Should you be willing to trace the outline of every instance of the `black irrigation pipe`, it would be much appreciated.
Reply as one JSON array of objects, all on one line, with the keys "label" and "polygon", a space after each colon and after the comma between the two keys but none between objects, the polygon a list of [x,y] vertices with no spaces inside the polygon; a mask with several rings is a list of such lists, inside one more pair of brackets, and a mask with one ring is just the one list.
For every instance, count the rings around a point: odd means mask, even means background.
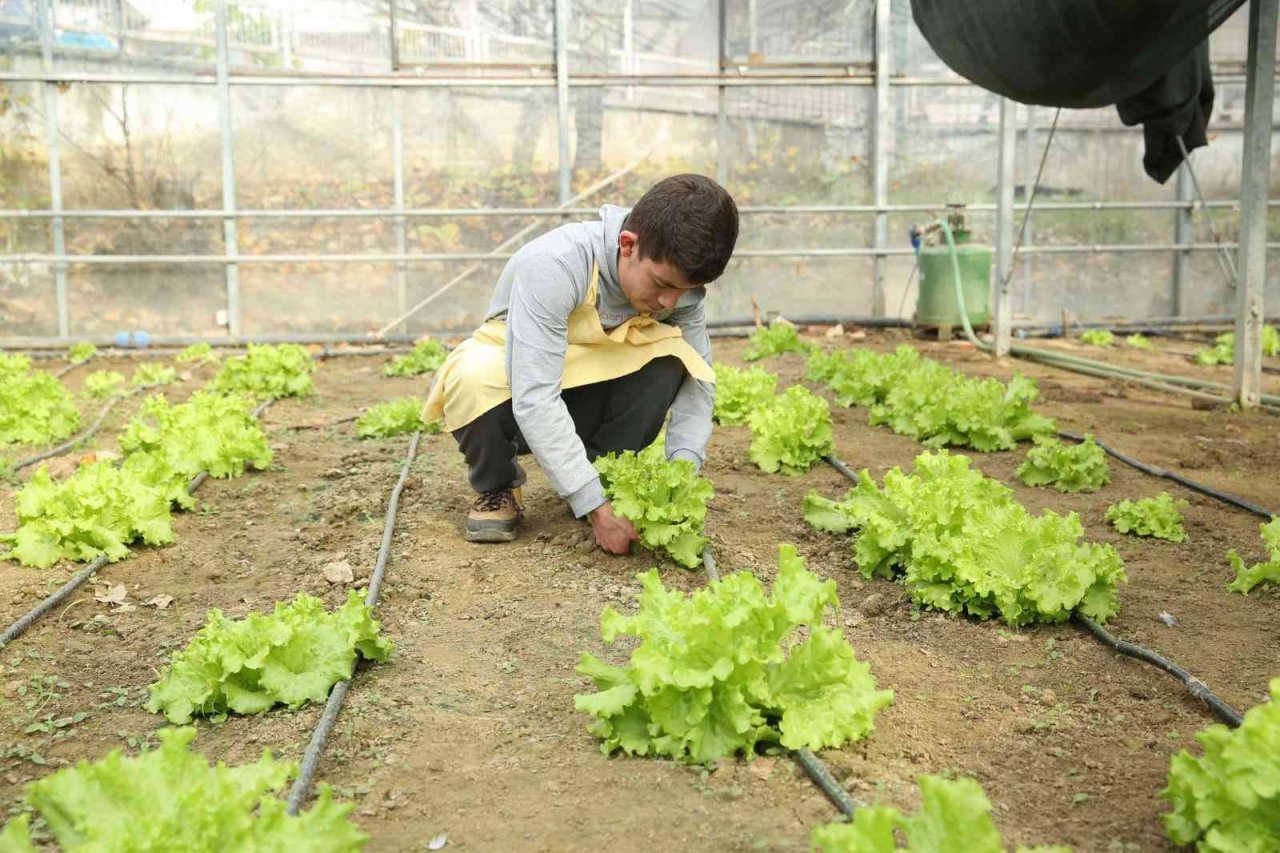
[{"label": "black irrigation pipe", "polygon": [[[885,317],[877,317],[858,315],[841,315],[827,314],[786,316],[774,311],[767,311],[760,317],[766,323],[785,316],[786,321],[798,326],[815,325],[832,325],[841,324],[864,327],[889,328],[903,328],[915,326],[911,318]],[[714,329],[749,326],[756,326],[756,320],[751,315],[708,320],[705,328]]]},{"label": "black irrigation pipe", "polygon": [[[105,554],[96,558],[83,569],[77,573],[55,592],[43,600],[30,611],[21,617],[0,635],[0,649],[21,635],[36,621],[68,598],[109,561]],[[207,472],[201,471],[188,484],[188,493],[192,495],[208,477]],[[253,410],[253,416],[258,417],[274,400],[269,398]]]},{"label": "black irrigation pipe", "polygon": [[1074,618],[1099,640],[1119,653],[1148,663],[1166,672],[1181,682],[1191,694],[1208,706],[1222,721],[1233,727],[1239,726],[1242,720],[1241,714],[1214,694],[1205,683],[1171,661],[1145,648],[1120,639],[1108,632],[1103,626],[1080,614],[1076,614]]},{"label": "black irrigation pipe", "polygon": [[[1095,442],[1107,454],[1136,469],[1153,476],[1171,480],[1192,490],[1270,520],[1275,514],[1256,504],[1197,482],[1172,471],[1142,462],[1107,445],[1095,438]],[[1060,430],[1059,437],[1076,442],[1083,442],[1085,437]]]},{"label": "black irrigation pipe", "polygon": [[[1101,626],[1077,612],[1074,618],[1096,638],[1118,652],[1153,665],[1178,679],[1194,697],[1201,700],[1221,719],[1233,726],[1239,725],[1242,716],[1229,705],[1212,693],[1204,682],[1196,678],[1173,662],[1148,649],[1120,639],[1111,634]],[[848,467],[833,455],[822,457],[843,475],[856,483],[859,478]]]},{"label": "black irrigation pipe", "polygon": [[[850,817],[857,807],[846,791],[834,777],[821,759],[809,749],[801,748],[792,752],[813,781],[827,796],[842,814]],[[715,582],[721,579],[711,550],[709,546],[703,549],[703,565],[709,581]]]},{"label": "black irrigation pipe", "polygon": [[60,379],[69,373],[77,367],[89,363],[86,361],[82,362],[71,362],[61,368],[52,374],[54,378]]},{"label": "black irrigation pipe", "polygon": [[[344,679],[336,684],[330,694],[323,713],[309,742],[301,764],[298,777],[291,789],[286,813],[292,817],[298,815],[312,790],[315,774],[333,728],[337,720],[350,685],[350,679]],[[390,495],[380,547],[365,599],[367,605],[372,608],[377,602],[391,551],[391,543],[400,497],[405,485],[423,433],[420,429],[414,433],[405,456],[399,478]]]}]

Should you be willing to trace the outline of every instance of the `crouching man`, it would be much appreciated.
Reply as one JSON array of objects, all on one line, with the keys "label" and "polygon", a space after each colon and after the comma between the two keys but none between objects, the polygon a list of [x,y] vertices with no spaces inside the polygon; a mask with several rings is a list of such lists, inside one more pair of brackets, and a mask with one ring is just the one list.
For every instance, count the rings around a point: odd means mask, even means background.
[{"label": "crouching man", "polygon": [[665,445],[666,457],[686,459],[701,467],[712,426],[714,380],[704,306],[707,284],[721,276],[735,247],[739,217],[732,197],[712,179],[687,173],[666,178],[648,190],[632,209],[603,205],[598,221],[566,224],[526,244],[505,264],[483,325],[452,352],[437,374],[425,405],[424,419],[440,419],[457,441],[468,465],[470,486],[479,494],[466,520],[465,539],[474,542],[507,542],[516,538],[522,517],[520,488],[527,478],[517,454],[530,452],[576,517],[589,516],[597,544],[608,553],[623,554],[637,535],[630,522],[614,513],[591,461],[608,452],[640,449],[655,441],[670,411]]}]

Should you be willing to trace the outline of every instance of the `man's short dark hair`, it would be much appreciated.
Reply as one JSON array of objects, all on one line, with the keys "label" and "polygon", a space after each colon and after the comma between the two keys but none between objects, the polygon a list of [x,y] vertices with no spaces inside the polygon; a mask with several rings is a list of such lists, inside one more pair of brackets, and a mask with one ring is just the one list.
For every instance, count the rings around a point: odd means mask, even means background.
[{"label": "man's short dark hair", "polygon": [[650,188],[628,214],[622,228],[636,233],[639,257],[672,264],[693,284],[705,284],[718,278],[723,272],[733,252],[739,228],[737,207],[729,193],[711,178],[695,174],[681,174],[666,178]]}]

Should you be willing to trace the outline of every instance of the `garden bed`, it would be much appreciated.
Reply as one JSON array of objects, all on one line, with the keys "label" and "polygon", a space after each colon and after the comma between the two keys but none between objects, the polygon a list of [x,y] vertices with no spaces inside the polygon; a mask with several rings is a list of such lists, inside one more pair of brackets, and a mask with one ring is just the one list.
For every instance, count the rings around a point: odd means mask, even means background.
[{"label": "garden bed", "polygon": [[[657,562],[647,553],[614,559],[600,552],[532,465],[523,536],[510,546],[464,544],[460,524],[472,497],[452,438],[426,437],[401,503],[380,619],[398,647],[390,664],[361,668],[318,775],[357,803],[355,819],[371,838],[369,850],[416,850],[443,831],[452,850],[805,850],[811,828],[836,816],[833,808],[788,757],[723,762],[713,771],[654,760],[603,757],[572,701],[589,683],[573,672],[581,651],[619,660],[599,639],[602,607],[633,608],[637,574]],[[896,702],[879,716],[869,740],[821,755],[858,801],[913,806],[918,773],[973,775],[983,784],[1010,843],[1068,843],[1080,850],[1165,849],[1160,816],[1168,759],[1213,717],[1165,674],[1114,654],[1074,625],[1010,628],[911,608],[899,584],[859,577],[846,538],[816,532],[801,517],[808,490],[837,498],[850,484],[827,465],[798,478],[764,474],[747,461],[748,428],[717,427],[704,471],[717,489],[706,527],[722,574],[747,566],[771,580],[780,542],[795,542],[811,569],[838,582],[845,634]],[[0,802],[15,807],[23,785],[55,766],[153,742],[163,720],[139,707],[157,670],[218,608],[235,618],[307,591],[338,605],[347,592],[324,579],[325,566],[344,560],[367,582],[407,439],[357,440],[351,423],[333,423],[372,403],[426,390],[424,379],[385,379],[379,358],[349,357],[320,364],[314,397],[278,401],[263,416],[277,458],[270,470],[202,486],[196,511],[176,516],[177,541],[102,569],[99,588],[124,582],[130,611],[97,601],[89,586],[0,653]],[[972,455],[977,469],[1012,486],[1026,508],[1079,512],[1089,540],[1114,543],[1129,571],[1113,632],[1169,655],[1242,711],[1262,700],[1268,679],[1280,674],[1280,595],[1264,588],[1246,597],[1227,592],[1227,549],[1261,557],[1257,518],[1111,461],[1112,482],[1093,495],[1024,487],[1013,475],[1026,446],[1016,451]],[[917,343],[923,353],[972,374],[1009,378],[1016,369],[1041,381],[1040,409],[1070,432],[1090,432],[1117,449],[1272,508],[1280,508],[1280,422],[1270,415],[1194,409],[1188,400],[1018,362],[994,362],[964,345]],[[228,763],[251,760],[265,748],[297,759],[321,711],[311,707],[200,725],[195,747]],[[878,478],[895,465],[908,470],[921,445],[868,423],[866,410],[833,408],[838,457]],[[1189,500],[1182,544],[1121,536],[1103,520],[1108,503],[1166,491]],[[7,564],[0,573],[0,623],[8,625],[71,574],[66,563],[44,571]],[[1092,357],[1229,382],[1230,368],[1199,368],[1174,355],[1088,349],[1069,342],[1042,343]],[[804,379],[804,357],[791,353],[759,364],[780,375],[779,389]],[[705,576],[660,562],[666,585],[694,591]],[[887,333],[863,341],[814,339],[825,344],[888,349],[907,338]],[[110,447],[131,403],[124,403],[93,446]],[[741,365],[742,341],[720,341],[717,358]],[[12,526],[12,494],[0,491],[0,528]],[[144,604],[159,594],[174,597],[165,610]]]}]

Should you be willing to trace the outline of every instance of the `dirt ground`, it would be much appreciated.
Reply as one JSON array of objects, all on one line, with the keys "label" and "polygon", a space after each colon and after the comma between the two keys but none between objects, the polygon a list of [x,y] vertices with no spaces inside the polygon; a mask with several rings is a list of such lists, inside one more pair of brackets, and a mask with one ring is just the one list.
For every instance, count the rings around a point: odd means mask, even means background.
[{"label": "dirt ground", "polygon": [[[443,832],[451,850],[806,850],[811,829],[836,812],[789,758],[720,761],[715,770],[601,755],[571,697],[590,685],[573,671],[581,651],[621,659],[601,644],[598,619],[605,604],[631,609],[638,589],[634,576],[657,562],[649,553],[613,558],[599,552],[532,465],[523,538],[507,546],[463,544],[460,521],[471,499],[460,457],[448,435],[426,438],[402,500],[380,618],[398,647],[391,663],[360,669],[319,775],[352,801],[372,851],[415,851]],[[1213,717],[1168,676],[1113,653],[1073,626],[1007,627],[913,610],[897,584],[858,576],[847,538],[817,533],[802,522],[801,503],[810,488],[835,497],[849,484],[827,465],[795,478],[765,474],[747,462],[748,428],[717,428],[704,472],[717,488],[707,527],[722,572],[749,567],[771,580],[779,542],[795,542],[812,570],[837,580],[843,606],[838,616],[857,653],[897,696],[867,740],[822,755],[858,802],[915,805],[914,777],[923,772],[972,775],[984,785],[1009,844],[1064,843],[1083,851],[1168,850],[1159,816],[1168,759]],[[277,402],[263,416],[277,457],[270,470],[203,486],[195,511],[178,516],[174,545],[144,549],[99,573],[103,583],[125,583],[133,609],[123,612],[95,600],[90,587],[0,653],[0,802],[13,814],[24,784],[63,764],[153,742],[162,720],[139,707],[158,668],[202,626],[209,607],[238,617],[304,590],[336,604],[346,595],[321,575],[327,563],[347,559],[365,583],[378,547],[386,498],[398,472],[408,440],[357,441],[351,423],[329,424],[372,403],[424,390],[424,381],[383,378],[380,358],[352,356],[321,364],[313,398]],[[976,467],[1012,486],[1027,507],[1079,511],[1090,539],[1115,544],[1130,574],[1113,631],[1171,656],[1242,710],[1261,701],[1269,678],[1280,676],[1280,593],[1228,594],[1227,549],[1260,559],[1259,519],[1112,462],[1112,483],[1096,494],[1071,496],[1023,486],[1012,476],[1026,449],[973,456]],[[1043,412],[1136,456],[1280,509],[1280,422],[1274,416],[1194,409],[1187,400],[1021,363],[996,363],[962,345],[915,342],[927,353],[968,373],[1009,377],[1016,369],[1040,379]],[[212,758],[241,763],[267,749],[298,758],[321,711],[313,706],[200,726],[196,745]],[[1103,522],[1108,503],[1165,491],[1190,500],[1185,544],[1121,537]],[[909,468],[921,446],[868,423],[865,409],[834,409],[838,455],[854,468]],[[73,572],[66,564],[44,571],[6,564],[0,574],[0,625],[8,625]],[[1108,360],[1229,381],[1229,368],[1197,368],[1175,354],[1116,351]],[[787,384],[804,380],[803,357],[789,354],[763,363]],[[660,563],[667,585],[696,590],[705,576]],[[907,336],[886,333],[824,344],[890,348]],[[741,365],[742,341],[721,340],[716,358]],[[12,492],[0,490],[0,530],[13,525]],[[108,424],[99,446],[110,446],[126,412]],[[179,400],[203,380],[197,375],[169,393]],[[161,593],[175,598],[166,610],[142,604]],[[1042,345],[1102,356],[1070,342]]]}]

